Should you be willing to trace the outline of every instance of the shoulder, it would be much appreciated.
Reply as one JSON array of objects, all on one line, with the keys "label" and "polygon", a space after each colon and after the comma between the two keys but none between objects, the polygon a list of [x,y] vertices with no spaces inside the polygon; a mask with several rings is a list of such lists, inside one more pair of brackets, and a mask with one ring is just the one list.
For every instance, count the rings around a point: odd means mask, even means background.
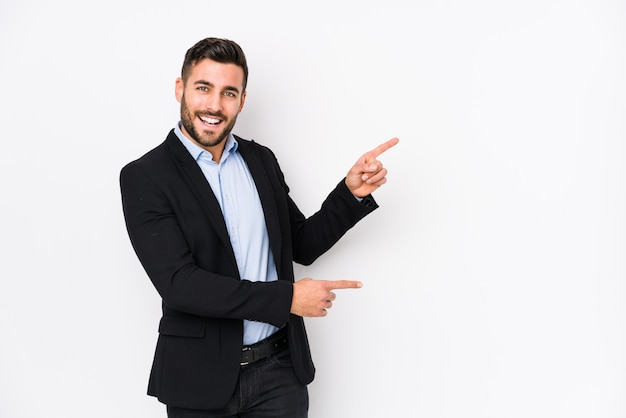
[{"label": "shoulder", "polygon": [[271,149],[268,147],[260,143],[253,139],[246,139],[241,137],[237,135],[233,135],[239,144],[240,147],[249,148],[254,148],[260,151],[272,153]]},{"label": "shoulder", "polygon": [[265,161],[270,161],[273,163],[277,164],[276,157],[274,153],[269,147],[262,144],[252,139],[245,139],[234,134],[234,136],[239,145],[239,150],[244,157],[245,158],[249,157],[251,153],[252,154],[256,154],[260,158]]},{"label": "shoulder", "polygon": [[261,144],[253,140],[249,140],[236,136],[235,137],[239,144],[239,152],[248,165],[248,167],[254,172],[255,167],[262,168],[267,176],[288,191],[287,185],[285,183],[284,176],[274,152],[267,146]]},{"label": "shoulder", "polygon": [[171,160],[173,156],[179,153],[184,154],[185,149],[176,136],[173,129],[169,133],[164,141],[138,158],[128,163],[125,167],[130,166],[139,165],[148,166],[162,163],[166,160]]},{"label": "shoulder", "polygon": [[166,171],[173,163],[173,153],[172,148],[178,145],[182,146],[172,131],[162,143],[147,152],[138,158],[125,164],[121,170],[121,174],[123,177],[125,173],[143,171],[143,172],[162,171]]}]

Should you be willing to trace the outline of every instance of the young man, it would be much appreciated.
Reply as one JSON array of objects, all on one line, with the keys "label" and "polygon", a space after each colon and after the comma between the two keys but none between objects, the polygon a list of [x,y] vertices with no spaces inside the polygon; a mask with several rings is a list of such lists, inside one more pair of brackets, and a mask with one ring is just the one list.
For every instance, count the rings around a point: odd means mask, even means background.
[{"label": "young man", "polygon": [[269,148],[230,133],[245,102],[248,70],[244,53],[236,43],[226,39],[206,38],[187,50],[180,78],[176,79],[175,96],[181,104],[181,119],[162,144],[122,169],[120,177],[123,208],[130,239],[138,257],[162,299],[163,316],[147,393],[167,404],[168,418],[241,416],[295,418],[308,416],[308,386],[315,374],[302,317],[325,317],[335,298],[334,289],[360,287],[361,283],[353,281],[294,280],[293,262],[308,265],[334,245],[359,220],[377,208],[371,193],[386,182],[386,170],[376,157],[399,141],[395,137],[362,156],[325,200],[318,212],[306,218],[292,200],[276,158]]}]

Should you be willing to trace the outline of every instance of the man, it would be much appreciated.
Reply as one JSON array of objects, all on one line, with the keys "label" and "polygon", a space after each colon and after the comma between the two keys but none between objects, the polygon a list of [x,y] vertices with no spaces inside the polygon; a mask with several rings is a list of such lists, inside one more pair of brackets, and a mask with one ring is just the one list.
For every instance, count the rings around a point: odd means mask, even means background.
[{"label": "man", "polygon": [[245,101],[248,70],[244,53],[236,43],[226,39],[206,38],[187,50],[180,78],[176,79],[175,94],[181,105],[181,119],[162,144],[122,169],[120,179],[123,206],[127,229],[136,254],[161,297],[163,314],[159,327],[159,335],[147,393],[167,404],[168,418],[243,416],[254,417],[306,417],[308,409],[307,386],[315,375],[302,317],[324,317],[335,299],[334,289],[361,287],[357,281],[294,280],[293,262],[308,265],[325,252],[362,218],[378,207],[370,193],[386,182],[386,172],[376,157],[399,141],[395,137],[362,156],[326,199],[317,213],[306,219],[289,196],[289,190],[274,154],[267,147],[231,134]]}]

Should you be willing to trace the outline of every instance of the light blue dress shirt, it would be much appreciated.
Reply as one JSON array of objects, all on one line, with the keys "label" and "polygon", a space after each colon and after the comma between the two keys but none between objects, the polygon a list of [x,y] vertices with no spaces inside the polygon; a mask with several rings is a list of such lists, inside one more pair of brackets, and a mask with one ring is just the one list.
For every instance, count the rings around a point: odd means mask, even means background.
[{"label": "light blue dress shirt", "polygon": [[[198,164],[211,187],[220,205],[233,249],[241,279],[252,281],[272,281],[278,278],[276,268],[271,250],[262,207],[255,184],[247,165],[241,155],[237,151],[238,143],[231,133],[227,138],[223,154],[219,163],[213,162],[211,154],[182,134],[180,123],[175,126],[175,133]],[[278,328],[266,323],[244,320],[244,330],[243,345],[252,344],[274,333]]]}]

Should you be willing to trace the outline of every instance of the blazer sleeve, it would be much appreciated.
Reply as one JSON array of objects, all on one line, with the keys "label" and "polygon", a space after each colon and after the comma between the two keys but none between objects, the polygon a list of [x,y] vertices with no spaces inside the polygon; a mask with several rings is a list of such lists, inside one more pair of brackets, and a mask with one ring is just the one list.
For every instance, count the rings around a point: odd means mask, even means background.
[{"label": "blazer sleeve", "polygon": [[285,180],[279,164],[275,155],[269,148],[260,146],[260,150],[266,171],[270,179],[281,185],[287,205],[290,231],[291,257],[290,261],[305,265],[309,265],[332,247],[346,232],[367,215],[378,208],[378,204],[371,195],[367,196],[360,201],[351,193],[345,183],[345,177],[341,180],[326,198],[317,212],[308,217],[303,214],[289,195],[290,189]]},{"label": "blazer sleeve", "polygon": [[345,184],[345,179],[342,179],[324,201],[318,211],[306,220],[294,204],[290,204],[292,215],[292,236],[294,261],[304,265],[309,265],[336,244],[342,236],[358,222],[371,212],[378,208],[378,204],[371,195],[367,196],[360,201],[351,193]]},{"label": "blazer sleeve", "polygon": [[207,317],[257,320],[279,326],[288,322],[293,289],[292,283],[285,281],[258,283],[239,279],[234,258],[223,250],[223,243],[209,240],[207,252],[211,252],[211,262],[214,270],[205,269],[198,262],[190,245],[195,229],[193,219],[186,218],[180,213],[187,212],[189,202],[180,202],[180,194],[175,190],[178,185],[169,184],[167,167],[156,167],[139,160],[125,166],[120,172],[120,183],[123,209],[127,230],[133,247],[141,263],[167,307],[185,313]]}]

